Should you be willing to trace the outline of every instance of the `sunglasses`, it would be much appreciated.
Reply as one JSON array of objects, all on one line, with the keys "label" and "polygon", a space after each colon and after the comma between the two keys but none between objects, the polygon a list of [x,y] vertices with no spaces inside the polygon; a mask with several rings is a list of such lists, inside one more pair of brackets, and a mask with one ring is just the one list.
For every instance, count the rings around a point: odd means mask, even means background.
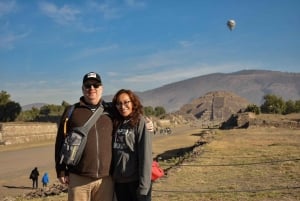
[{"label": "sunglasses", "polygon": [[102,85],[99,83],[85,83],[84,86],[86,89],[90,89],[93,85],[94,88],[98,88]]}]

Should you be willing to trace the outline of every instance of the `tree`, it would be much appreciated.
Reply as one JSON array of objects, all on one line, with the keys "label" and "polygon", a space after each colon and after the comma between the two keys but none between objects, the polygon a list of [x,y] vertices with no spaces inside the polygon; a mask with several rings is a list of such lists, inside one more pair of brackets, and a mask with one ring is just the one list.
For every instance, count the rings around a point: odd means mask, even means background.
[{"label": "tree", "polygon": [[147,106],[145,107],[144,108],[144,114],[147,116],[154,116],[158,117],[163,115],[167,113],[166,112],[165,110],[162,106],[158,106],[153,109],[153,107],[151,106]]},{"label": "tree", "polygon": [[65,108],[65,106],[64,105],[60,105],[48,104],[49,105],[45,105],[40,108],[40,114],[46,116],[60,116],[63,112]]},{"label": "tree", "polygon": [[252,112],[256,114],[260,114],[260,109],[257,105],[253,104],[249,104],[251,105],[248,105],[245,111],[248,112]]},{"label": "tree", "polygon": [[64,101],[61,103],[61,107],[62,106],[65,108],[70,105],[68,102]]},{"label": "tree", "polygon": [[150,116],[154,115],[154,111],[152,106],[148,106],[144,107],[144,112],[145,116]]},{"label": "tree", "polygon": [[46,116],[48,116],[50,114],[50,110],[49,105],[45,105],[41,107],[40,110],[40,114]]},{"label": "tree", "polygon": [[4,105],[0,105],[0,121],[4,122],[8,122],[15,121],[15,120],[20,113],[21,112],[21,108],[20,104],[12,101],[11,101]]},{"label": "tree", "polygon": [[299,113],[300,111],[300,100],[296,100],[298,101],[295,101],[295,112]]},{"label": "tree", "polygon": [[296,112],[295,102],[291,100],[289,100],[285,103],[286,107],[284,113],[284,114],[288,114]]},{"label": "tree", "polygon": [[27,110],[20,113],[20,114],[17,118],[16,120],[21,121],[35,121],[39,115],[40,111],[38,108],[32,107],[32,109],[31,110]]},{"label": "tree", "polygon": [[0,121],[5,122],[15,121],[15,120],[20,113],[21,111],[21,107],[19,103],[15,102],[10,100],[10,95],[5,91],[1,91],[0,96]]},{"label": "tree", "polygon": [[155,112],[155,116],[158,117],[163,115],[167,113],[166,112],[164,108],[160,106],[156,106],[158,107],[155,107],[154,112]]},{"label": "tree", "polygon": [[10,100],[10,96],[7,92],[2,90],[0,93],[0,105],[4,105],[8,103]]},{"label": "tree", "polygon": [[261,112],[264,113],[282,114],[284,113],[285,109],[285,103],[281,97],[278,97],[274,95],[270,94],[269,95],[265,95],[264,98],[265,102],[261,105]]}]

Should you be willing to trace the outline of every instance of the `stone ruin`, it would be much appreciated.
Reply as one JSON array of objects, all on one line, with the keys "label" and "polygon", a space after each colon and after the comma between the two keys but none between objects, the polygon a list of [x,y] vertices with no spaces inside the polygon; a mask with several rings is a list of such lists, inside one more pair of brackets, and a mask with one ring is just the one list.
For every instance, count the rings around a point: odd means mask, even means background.
[{"label": "stone ruin", "polygon": [[[274,118],[271,118],[270,115],[263,114],[255,115],[254,113],[248,112],[243,112],[245,113],[241,113],[233,114],[227,121],[223,122],[220,128],[223,129],[243,128],[256,127],[270,127],[287,128],[291,129],[300,128],[300,119],[291,119],[282,115],[278,115]],[[273,114],[273,116],[276,116],[276,115]]]},{"label": "stone ruin", "polygon": [[214,92],[210,92],[201,97],[200,97],[181,107],[175,114],[183,116],[186,119],[191,122],[198,122],[198,125],[201,125],[201,127],[219,127],[221,123],[225,121],[231,117],[231,115],[235,114],[240,111],[245,109],[250,103],[250,102],[243,98],[233,93],[225,91],[218,91]]}]

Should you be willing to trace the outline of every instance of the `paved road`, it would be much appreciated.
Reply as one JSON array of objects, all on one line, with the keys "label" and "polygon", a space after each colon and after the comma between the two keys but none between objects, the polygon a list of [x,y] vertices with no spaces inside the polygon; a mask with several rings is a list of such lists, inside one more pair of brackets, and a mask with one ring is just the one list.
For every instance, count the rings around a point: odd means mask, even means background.
[{"label": "paved road", "polygon": [[29,192],[31,189],[32,184],[29,178],[29,174],[34,167],[38,167],[40,174],[40,180],[44,172],[48,172],[50,175],[50,179],[54,180],[56,177],[54,173],[54,145],[46,145],[48,146],[30,148],[26,149],[10,151],[6,151],[0,152],[0,186],[0,197],[6,195],[15,195],[16,193],[21,194]]},{"label": "paved road", "polygon": [[[42,176],[45,172],[48,172],[50,179],[50,185],[56,181],[56,177],[54,165],[54,143],[49,145],[45,145],[41,147],[35,147],[27,148],[20,150],[4,151],[0,152],[0,199],[6,196],[14,196],[19,195],[30,192],[32,185],[29,175],[31,171],[34,167],[38,167],[40,174],[40,181]],[[153,149],[154,153],[161,153],[164,151],[178,147],[190,146],[195,142],[195,138],[187,138],[186,135],[190,136],[193,129],[186,127],[180,127],[173,130],[172,134],[167,136],[163,135],[155,135],[153,141]],[[39,180],[39,184],[41,187],[41,183]]]}]

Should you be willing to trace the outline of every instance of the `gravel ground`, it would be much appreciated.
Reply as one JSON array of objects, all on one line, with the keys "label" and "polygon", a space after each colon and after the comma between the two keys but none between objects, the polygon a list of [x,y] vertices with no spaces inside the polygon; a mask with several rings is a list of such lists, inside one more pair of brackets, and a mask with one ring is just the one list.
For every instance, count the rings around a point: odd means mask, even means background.
[{"label": "gravel ground", "polygon": [[[20,195],[26,194],[32,191],[32,182],[29,178],[29,174],[34,167],[38,167],[40,173],[39,182],[39,187],[42,187],[41,179],[43,174],[46,172],[48,172],[50,180],[50,185],[57,182],[54,166],[54,142],[49,142],[48,144],[41,146],[34,147],[30,146],[30,147],[19,148],[15,150],[10,148],[6,152],[5,148],[1,147],[0,156],[0,201],[5,197],[11,196],[14,197]],[[173,131],[171,135],[162,135],[158,134],[154,136],[153,141],[153,150],[155,155],[171,149],[189,146],[193,145],[196,140],[191,134],[200,130],[198,129],[186,127],[179,127],[172,130]]]},{"label": "gravel ground", "polygon": [[29,178],[29,174],[34,167],[38,167],[40,173],[39,182],[39,187],[42,187],[41,179],[43,174],[48,171],[50,178],[50,183],[53,183],[56,179],[54,168],[54,146],[55,145],[51,144],[46,146],[40,147],[27,148],[16,150],[4,151],[0,152],[0,195],[0,199],[6,196],[12,196],[21,195],[30,192],[32,189],[32,182]]}]

